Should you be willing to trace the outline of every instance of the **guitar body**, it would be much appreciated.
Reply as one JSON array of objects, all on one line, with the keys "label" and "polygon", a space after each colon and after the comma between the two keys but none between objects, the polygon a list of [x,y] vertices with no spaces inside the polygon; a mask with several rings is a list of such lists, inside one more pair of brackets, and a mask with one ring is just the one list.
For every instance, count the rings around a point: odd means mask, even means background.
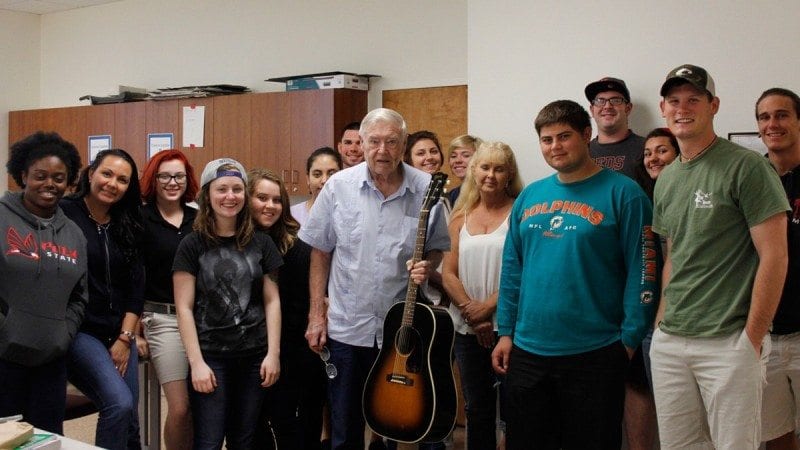
[{"label": "guitar body", "polygon": [[367,424],[376,433],[395,441],[411,443],[420,442],[439,442],[449,434],[455,423],[457,404],[457,397],[451,361],[454,337],[454,326],[450,316],[446,310],[417,303],[413,305],[413,321],[410,326],[403,326],[404,303],[397,303],[390,308],[385,319],[383,333],[383,345],[366,381],[363,397],[363,410]]}]

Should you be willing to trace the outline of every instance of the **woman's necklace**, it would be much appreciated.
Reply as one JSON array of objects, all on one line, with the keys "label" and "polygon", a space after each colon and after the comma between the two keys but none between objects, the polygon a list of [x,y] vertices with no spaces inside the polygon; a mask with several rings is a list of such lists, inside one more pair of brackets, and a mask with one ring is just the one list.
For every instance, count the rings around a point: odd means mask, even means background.
[{"label": "woman's necklace", "polygon": [[681,161],[684,162],[689,162],[695,159],[701,155],[716,142],[717,137],[715,135],[715,138],[711,141],[712,142],[696,154],[691,157],[687,157],[682,154],[681,155]]},{"label": "woman's necklace", "polygon": [[105,220],[99,220],[93,215],[92,210],[88,202],[84,196],[83,201],[86,206],[88,213],[89,218],[95,223],[99,232],[101,228],[105,230],[109,227],[110,223],[110,218],[106,216]]}]

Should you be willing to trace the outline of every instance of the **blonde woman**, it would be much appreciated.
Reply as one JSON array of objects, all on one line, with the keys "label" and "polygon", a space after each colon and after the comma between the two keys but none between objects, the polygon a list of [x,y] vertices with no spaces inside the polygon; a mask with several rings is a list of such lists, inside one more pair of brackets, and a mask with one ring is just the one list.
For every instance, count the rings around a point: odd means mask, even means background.
[{"label": "blonde woman", "polygon": [[454,350],[459,369],[466,406],[467,426],[467,448],[496,449],[496,379],[491,363],[491,353],[497,338],[496,309],[503,247],[508,227],[508,218],[513,202],[523,187],[513,152],[509,146],[500,142],[483,142],[471,158],[459,198],[454,206],[449,227],[451,250],[445,254],[442,277],[451,301],[449,309],[455,324],[456,333]]}]

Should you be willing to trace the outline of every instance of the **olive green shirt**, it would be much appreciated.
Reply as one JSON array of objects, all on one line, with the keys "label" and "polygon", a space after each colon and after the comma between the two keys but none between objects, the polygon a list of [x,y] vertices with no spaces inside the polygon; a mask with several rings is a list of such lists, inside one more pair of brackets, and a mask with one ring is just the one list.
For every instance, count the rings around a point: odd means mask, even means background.
[{"label": "olive green shirt", "polygon": [[665,314],[660,326],[661,330],[671,334],[694,337],[711,337],[728,335],[744,327],[749,311],[752,289],[759,259],[750,235],[750,228],[781,212],[789,210],[788,200],[776,173],[764,156],[718,137],[708,149],[691,161],[683,162],[677,160],[661,172],[655,187],[653,229],[671,240],[671,275],[665,291],[666,305]]}]

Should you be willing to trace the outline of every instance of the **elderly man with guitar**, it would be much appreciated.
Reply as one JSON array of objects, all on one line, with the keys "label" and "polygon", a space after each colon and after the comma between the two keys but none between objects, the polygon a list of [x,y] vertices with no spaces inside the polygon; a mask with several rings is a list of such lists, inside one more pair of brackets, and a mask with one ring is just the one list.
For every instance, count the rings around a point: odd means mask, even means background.
[{"label": "elderly man with guitar", "polygon": [[[444,214],[439,205],[431,209],[425,249],[418,249],[418,222],[431,179],[429,175],[402,162],[407,129],[404,119],[396,111],[380,108],[366,114],[359,132],[367,161],[337,173],[324,186],[298,237],[312,246],[310,277],[310,310],[306,337],[311,348],[319,353],[326,346],[330,352],[328,363],[336,366],[338,374],[330,380],[329,394],[332,422],[332,449],[363,449],[365,420],[362,408],[362,394],[367,377],[382,345],[398,346],[397,358],[405,358],[385,381],[393,388],[400,385],[430,391],[432,365],[430,356],[408,358],[407,350],[422,351],[431,348],[417,348],[407,342],[406,337],[434,333],[449,324],[436,325],[431,315],[420,314],[433,330],[414,330],[416,320],[402,324],[391,342],[383,342],[383,321],[392,305],[406,298],[410,278],[416,286],[426,281],[429,274],[441,261],[443,251],[450,250]],[[452,345],[452,330],[449,341],[443,344],[448,355]],[[399,410],[398,405],[386,404],[382,408]],[[421,430],[419,436],[424,436],[428,430]],[[428,421],[423,427],[432,427]]]}]

